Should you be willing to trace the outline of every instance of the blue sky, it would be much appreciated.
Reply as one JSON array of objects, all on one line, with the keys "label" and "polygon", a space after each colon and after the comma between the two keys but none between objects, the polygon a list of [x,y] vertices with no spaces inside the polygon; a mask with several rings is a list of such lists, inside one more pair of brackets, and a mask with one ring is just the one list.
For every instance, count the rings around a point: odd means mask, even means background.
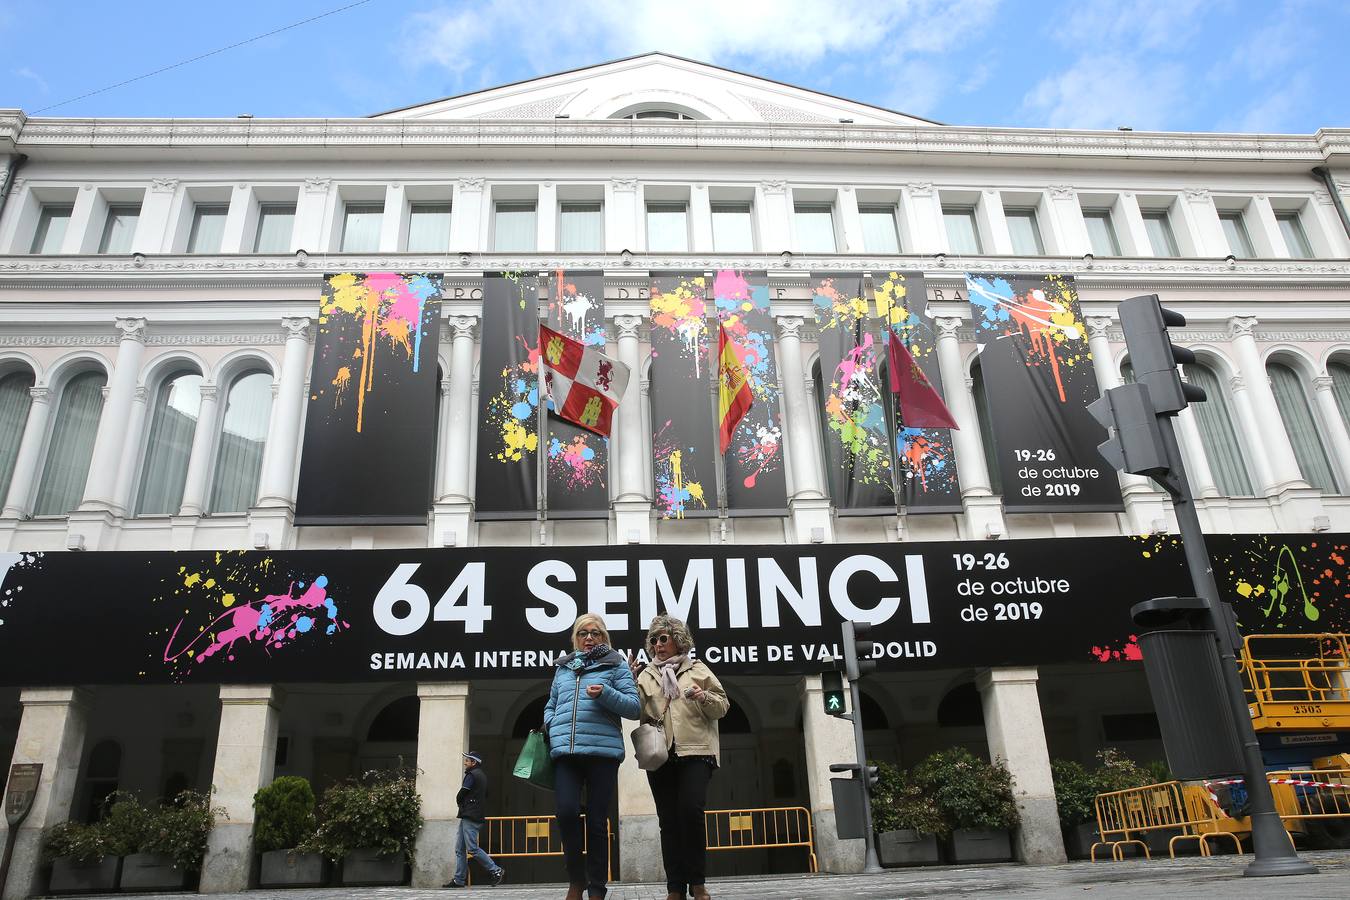
[{"label": "blue sky", "polygon": [[38,113],[40,109],[325,12],[355,0],[236,0],[226,3],[66,0],[0,0],[0,105],[52,116],[358,116],[650,50],[661,50],[954,124],[1215,131],[1313,132],[1320,127],[1350,127],[1350,70],[1345,66],[1350,3],[1345,0],[839,0],[665,0],[481,0],[376,0],[186,66]]}]

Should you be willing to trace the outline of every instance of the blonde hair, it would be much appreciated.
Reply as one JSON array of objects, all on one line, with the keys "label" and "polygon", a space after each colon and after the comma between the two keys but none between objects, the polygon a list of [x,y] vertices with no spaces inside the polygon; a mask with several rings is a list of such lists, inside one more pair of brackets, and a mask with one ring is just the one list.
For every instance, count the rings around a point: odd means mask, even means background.
[{"label": "blonde hair", "polygon": [[694,642],[691,631],[683,620],[667,615],[660,615],[653,618],[647,633],[647,642],[649,647],[652,636],[667,633],[675,643],[677,652],[684,653],[693,648]]},{"label": "blonde hair", "polygon": [[571,630],[572,643],[575,650],[582,650],[577,633],[585,626],[590,626],[601,632],[601,640],[606,645],[611,646],[609,633],[602,618],[594,613],[586,613],[576,619]]}]

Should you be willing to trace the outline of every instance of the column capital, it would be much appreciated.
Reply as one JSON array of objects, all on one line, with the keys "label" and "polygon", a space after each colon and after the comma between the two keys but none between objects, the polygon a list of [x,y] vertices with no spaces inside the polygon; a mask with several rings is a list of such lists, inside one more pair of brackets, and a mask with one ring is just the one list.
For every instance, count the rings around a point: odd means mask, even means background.
[{"label": "column capital", "polygon": [[1076,189],[1071,185],[1062,184],[1058,185],[1050,185],[1048,188],[1052,199],[1074,199],[1076,196]]},{"label": "column capital", "polygon": [[151,182],[151,191],[154,193],[174,193],[177,189],[179,181],[173,178],[154,178]]},{"label": "column capital", "polygon": [[141,317],[117,317],[115,321],[115,326],[121,333],[121,341],[129,341],[144,342],[147,320]]},{"label": "column capital", "polygon": [[478,316],[474,315],[456,315],[449,320],[452,327],[454,339],[466,338],[472,341],[478,322]]},{"label": "column capital", "polygon": [[640,329],[642,322],[642,317],[634,315],[622,315],[614,317],[614,323],[618,331],[617,337],[621,340],[625,338],[638,339],[640,335]]},{"label": "column capital", "polygon": [[767,180],[761,183],[761,189],[767,195],[785,194],[787,186],[785,180]]},{"label": "column capital", "polygon": [[1198,203],[1205,203],[1209,201],[1211,197],[1210,189],[1202,188],[1184,188],[1184,195],[1188,201]]},{"label": "column capital", "polygon": [[799,340],[801,336],[800,332],[804,324],[804,319],[799,316],[778,316],[775,321],[781,338],[788,339]]},{"label": "column capital", "polygon": [[481,193],[483,187],[484,181],[482,177],[462,177],[457,179],[457,190],[461,192],[466,192]]},{"label": "column capital", "polygon": [[30,398],[33,403],[50,403],[51,388],[45,387],[30,387],[28,390]]},{"label": "column capital", "polygon": [[470,696],[470,682],[418,682],[417,687],[417,696],[422,699],[457,698],[466,698]]},{"label": "column capital", "polygon": [[331,185],[331,179],[314,177],[305,179],[304,186],[306,193],[311,193],[320,194],[327,193]]},{"label": "column capital", "polygon": [[199,396],[202,401],[214,401],[218,399],[219,387],[215,384],[203,384],[199,386]]},{"label": "column capital", "polygon": [[1230,391],[1234,393],[1240,392],[1246,390],[1246,385],[1245,378],[1241,375],[1235,375],[1229,378]]},{"label": "column capital", "polygon": [[281,321],[282,327],[287,333],[287,340],[308,340],[310,336],[311,318],[307,316],[300,316],[296,317],[283,317]]},{"label": "column capital", "polygon": [[956,339],[963,321],[960,317],[937,317],[935,321],[939,334],[939,338]]},{"label": "column capital", "polygon": [[1033,667],[1000,667],[981,670],[976,673],[977,689],[984,690],[994,684],[1036,684],[1038,680],[1038,668]]},{"label": "column capital", "polygon": [[1109,327],[1112,321],[1109,317],[1101,316],[1093,316],[1086,319],[1089,338],[1108,338]]},{"label": "column capital", "polygon": [[1252,316],[1236,316],[1230,318],[1227,323],[1230,336],[1234,339],[1241,338],[1254,338],[1254,330],[1258,321],[1256,317]]},{"label": "column capital", "polygon": [[610,179],[611,189],[615,192],[631,193],[636,191],[637,179],[630,177],[615,177]]},{"label": "column capital", "polygon": [[140,385],[135,388],[133,395],[134,402],[140,403],[144,403],[147,401],[149,394],[148,386]]},{"label": "column capital", "polygon": [[1334,386],[1334,379],[1329,375],[1321,375],[1313,378],[1312,383],[1313,387],[1316,392],[1330,392]]},{"label": "column capital", "polygon": [[933,196],[934,188],[932,182],[914,182],[904,185],[911,197],[918,198],[925,198]]}]

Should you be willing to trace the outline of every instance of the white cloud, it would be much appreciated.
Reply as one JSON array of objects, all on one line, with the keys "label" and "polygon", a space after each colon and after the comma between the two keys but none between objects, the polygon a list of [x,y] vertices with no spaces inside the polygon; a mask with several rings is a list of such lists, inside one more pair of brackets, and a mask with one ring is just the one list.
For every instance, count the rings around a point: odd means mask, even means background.
[{"label": "white cloud", "polygon": [[1024,109],[1040,118],[1046,126],[1056,128],[1108,129],[1124,125],[1140,130],[1167,128],[1186,103],[1186,74],[1181,66],[1172,64],[1147,66],[1130,57],[1105,58],[1084,56],[1068,68],[1039,82],[1024,98]]},{"label": "white cloud", "polygon": [[49,93],[49,85],[42,77],[28,67],[22,67],[13,71],[13,74],[32,82],[37,86],[41,93],[45,94]]}]

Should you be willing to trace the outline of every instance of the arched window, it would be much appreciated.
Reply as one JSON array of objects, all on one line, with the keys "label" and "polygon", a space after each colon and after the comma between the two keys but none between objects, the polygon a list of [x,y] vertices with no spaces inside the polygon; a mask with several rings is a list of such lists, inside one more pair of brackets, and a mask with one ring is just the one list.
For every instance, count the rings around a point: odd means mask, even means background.
[{"label": "arched window", "polygon": [[96,744],[90,754],[86,772],[86,789],[89,793],[85,813],[85,821],[92,822],[99,818],[106,798],[118,789],[119,785],[122,750],[119,744],[112,740],[103,740]]},{"label": "arched window", "polygon": [[420,711],[420,699],[413,694],[392,701],[379,712],[372,721],[367,732],[366,740],[374,742],[413,742],[418,740]]},{"label": "arched window", "polygon": [[1227,392],[1211,368],[1203,364],[1185,365],[1183,370],[1187,381],[1205,391],[1207,401],[1190,405],[1200,434],[1203,450],[1218,489],[1225,496],[1253,496],[1252,481],[1234,429]]},{"label": "arched window", "polygon": [[92,457],[97,429],[103,406],[103,388],[106,380],[103,372],[85,372],[74,377],[64,386],[58,403],[34,510],[34,515],[65,515],[78,506],[82,499]]},{"label": "arched window", "polygon": [[548,700],[548,696],[540,696],[531,701],[520,713],[517,717],[512,730],[511,737],[515,739],[524,739],[528,737],[530,731],[541,727]]},{"label": "arched window", "polygon": [[7,496],[31,404],[30,390],[36,381],[31,371],[14,371],[0,378],[0,506]]},{"label": "arched window", "polygon": [[265,372],[251,370],[234,379],[228,392],[216,458],[209,513],[243,513],[256,502],[271,405],[272,376]]},{"label": "arched window", "polygon": [[164,380],[156,393],[135,511],[136,515],[175,515],[180,508],[200,405],[202,376],[190,371],[179,371]]},{"label": "arched window", "polygon": [[976,410],[985,459],[993,495],[1002,495],[1001,475],[997,458],[997,447],[988,408],[982,372],[978,359],[972,364],[971,371],[973,400]]},{"label": "arched window", "polygon": [[1277,406],[1301,473],[1309,484],[1328,494],[1335,494],[1337,490],[1329,459],[1309,403],[1302,381],[1293,369],[1279,362],[1269,362],[1266,367]]},{"label": "arched window", "polygon": [[1346,428],[1350,431],[1350,365],[1339,362],[1332,362],[1328,367],[1328,372],[1332,380],[1333,395]]},{"label": "arched window", "polygon": [[966,682],[951,689],[940,701],[937,711],[938,727],[971,727],[984,725],[982,702],[977,688],[974,682]]},{"label": "arched window", "polygon": [[874,730],[887,731],[891,728],[888,717],[883,708],[877,700],[867,693],[860,693],[862,721],[864,730],[870,731]]}]

